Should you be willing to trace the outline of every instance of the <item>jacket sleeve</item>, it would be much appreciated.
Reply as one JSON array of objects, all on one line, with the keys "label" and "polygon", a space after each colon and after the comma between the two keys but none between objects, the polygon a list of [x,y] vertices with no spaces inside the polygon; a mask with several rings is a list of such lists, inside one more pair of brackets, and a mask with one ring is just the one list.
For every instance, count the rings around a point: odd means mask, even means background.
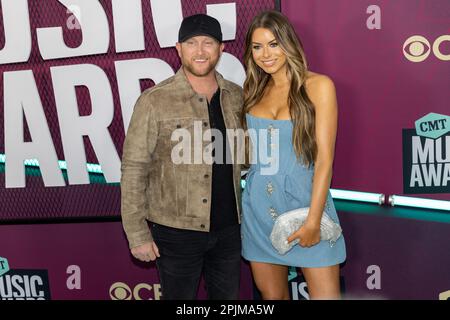
[{"label": "jacket sleeve", "polygon": [[146,218],[148,208],[147,197],[148,179],[152,151],[154,151],[158,134],[158,129],[154,111],[150,99],[148,92],[144,92],[137,100],[127,132],[124,144],[121,168],[121,214],[123,227],[129,243],[129,247],[132,248],[153,240]]}]

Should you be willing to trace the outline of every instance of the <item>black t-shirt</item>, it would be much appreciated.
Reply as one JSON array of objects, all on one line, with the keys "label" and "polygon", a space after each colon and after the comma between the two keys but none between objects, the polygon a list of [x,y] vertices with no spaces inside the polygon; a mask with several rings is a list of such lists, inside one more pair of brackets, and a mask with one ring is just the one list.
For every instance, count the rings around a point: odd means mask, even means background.
[{"label": "black t-shirt", "polygon": [[[210,231],[217,231],[229,226],[238,224],[236,203],[234,191],[233,178],[233,166],[231,160],[231,156],[227,150],[229,147],[226,136],[226,129],[220,103],[220,87],[213,96],[208,106],[210,125],[211,129],[217,129],[221,132],[223,150],[220,156],[220,152],[216,152],[216,148],[220,147],[220,143],[214,144],[214,149],[212,153],[213,158],[212,177],[212,194],[211,198]],[[213,134],[212,143],[216,140]]]}]

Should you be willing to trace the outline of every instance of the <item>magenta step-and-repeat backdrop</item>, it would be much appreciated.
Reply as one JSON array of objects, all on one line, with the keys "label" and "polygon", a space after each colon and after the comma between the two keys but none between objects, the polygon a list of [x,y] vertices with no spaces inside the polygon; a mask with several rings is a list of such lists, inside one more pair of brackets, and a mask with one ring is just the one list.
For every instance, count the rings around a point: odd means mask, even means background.
[{"label": "magenta step-and-repeat backdrop", "polygon": [[[198,0],[101,0],[97,1],[67,0],[1,0],[0,5],[0,127],[0,299],[160,299],[160,288],[154,264],[138,263],[131,257],[120,222],[55,223],[63,219],[120,217],[120,162],[123,140],[135,100],[141,91],[172,75],[180,65],[174,47],[181,17],[200,12],[215,16],[222,24],[227,47],[218,69],[227,78],[241,85],[244,77],[242,61],[244,35],[252,17],[262,10],[276,7],[273,0]],[[339,106],[339,127],[333,183],[333,188],[425,197],[450,200],[450,63],[450,2],[444,1],[283,0],[280,8],[293,23],[305,47],[311,70],[329,75],[336,84]],[[342,267],[343,290],[348,298],[409,299],[446,299],[450,295],[449,256],[450,224],[382,216],[342,212],[341,221],[347,241],[348,260]],[[293,269],[289,275],[292,299],[308,298],[305,282]],[[248,264],[242,262],[241,299],[251,299],[254,291]],[[85,163],[100,164],[103,174],[88,173]],[[39,162],[40,168],[23,165],[29,159]],[[201,286],[198,297],[205,298],[205,292]],[[37,224],[20,224],[34,220]]]},{"label": "magenta step-and-repeat backdrop", "polygon": [[403,195],[445,200],[450,200],[450,2],[445,0],[421,1],[361,0],[282,1],[282,10],[290,19],[304,45],[311,70],[329,75],[335,81],[339,106],[339,124],[333,181],[333,188],[381,193],[388,195]]}]

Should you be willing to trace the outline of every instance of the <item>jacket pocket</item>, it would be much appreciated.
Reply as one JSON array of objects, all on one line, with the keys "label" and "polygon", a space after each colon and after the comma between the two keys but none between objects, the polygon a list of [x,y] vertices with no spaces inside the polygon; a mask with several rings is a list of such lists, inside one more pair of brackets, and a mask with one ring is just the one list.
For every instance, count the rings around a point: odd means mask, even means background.
[{"label": "jacket pocket", "polygon": [[193,133],[195,119],[190,117],[185,118],[174,118],[164,119],[160,121],[160,131],[162,136],[172,138],[171,140],[175,140],[175,137],[182,136],[184,131],[186,131],[191,134]]},{"label": "jacket pocket", "polygon": [[161,143],[160,148],[161,154],[165,161],[170,161],[171,163],[176,165],[181,164],[190,164],[192,160],[194,135],[194,118],[171,118],[167,119],[161,120],[160,127]]}]

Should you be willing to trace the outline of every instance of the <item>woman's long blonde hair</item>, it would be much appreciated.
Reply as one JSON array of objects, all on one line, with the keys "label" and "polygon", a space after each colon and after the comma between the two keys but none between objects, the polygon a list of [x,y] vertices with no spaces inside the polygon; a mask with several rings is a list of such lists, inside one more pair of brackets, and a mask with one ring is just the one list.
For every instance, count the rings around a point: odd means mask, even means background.
[{"label": "woman's long blonde hair", "polygon": [[263,71],[254,61],[252,55],[252,35],[256,28],[264,28],[270,30],[273,34],[280,47],[286,55],[287,67],[287,75],[290,80],[290,87],[288,101],[290,116],[293,123],[293,129],[292,136],[294,149],[298,159],[302,159],[303,163],[309,166],[314,163],[317,152],[317,147],[315,133],[315,110],[313,104],[307,94],[304,86],[307,72],[307,65],[302,45],[298,38],[294,29],[285,16],[276,11],[264,11],[256,16],[252,21],[246,36],[245,47],[244,60],[246,67],[246,79],[244,83],[244,104],[241,119],[244,129],[248,129],[245,116],[248,111],[261,100],[266,86],[271,76]]}]

